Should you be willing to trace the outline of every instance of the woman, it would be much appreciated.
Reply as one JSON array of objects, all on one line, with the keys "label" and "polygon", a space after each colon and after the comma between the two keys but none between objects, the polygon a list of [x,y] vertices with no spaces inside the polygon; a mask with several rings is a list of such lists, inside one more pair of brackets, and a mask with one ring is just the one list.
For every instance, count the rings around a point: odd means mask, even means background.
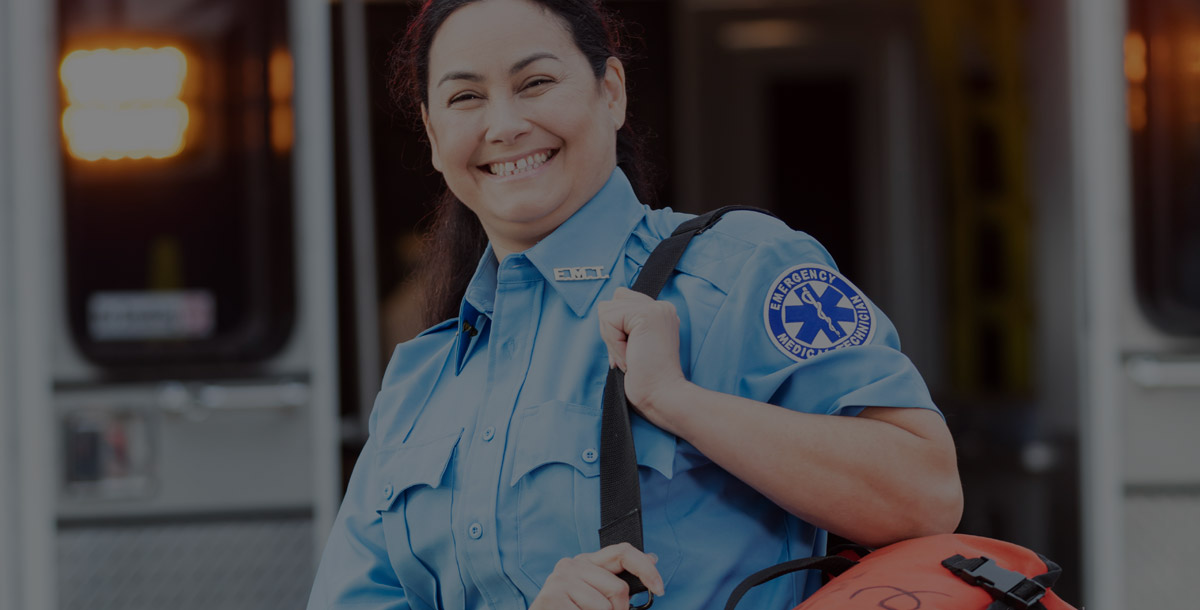
[{"label": "woman", "polygon": [[[591,0],[434,0],[425,4],[408,33],[404,56],[431,147],[432,161],[453,194],[476,218],[489,243],[462,294],[450,290],[451,318],[396,348],[371,416],[369,440],[359,460],[316,579],[309,608],[627,608],[629,590],[615,574],[628,569],[659,596],[655,608],[718,608],[739,579],[761,567],[823,551],[826,530],[870,546],[954,529],[962,505],[952,441],[919,376],[901,353],[891,324],[842,276],[817,242],[762,214],[734,213],[693,241],[658,302],[627,290],[652,248],[688,216],[642,207],[617,156],[625,151],[625,75],[610,26]],[[646,554],[624,544],[599,549],[598,457],[601,393],[609,365],[626,370],[641,481]],[[747,605],[790,609],[815,587],[810,577],[773,581]]]}]

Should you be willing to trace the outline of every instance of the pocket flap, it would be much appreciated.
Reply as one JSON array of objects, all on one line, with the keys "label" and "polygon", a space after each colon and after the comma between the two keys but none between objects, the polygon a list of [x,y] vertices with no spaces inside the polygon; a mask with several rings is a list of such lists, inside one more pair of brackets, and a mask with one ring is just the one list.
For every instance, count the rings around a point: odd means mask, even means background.
[{"label": "pocket flap", "polygon": [[[524,476],[545,464],[560,463],[572,466],[586,477],[599,476],[599,461],[601,413],[600,408],[555,401],[551,401],[531,408],[524,413],[519,423],[520,428],[516,437],[517,446],[510,485],[515,485]],[[638,465],[652,468],[667,478],[672,478],[676,444],[675,436],[634,415],[631,423]]]},{"label": "pocket flap", "polygon": [[446,471],[463,430],[461,428],[453,433],[429,439],[414,439],[395,448],[382,450],[376,455],[379,501],[377,510],[382,511],[390,510],[407,489],[421,485],[437,488],[443,483]]},{"label": "pocket flap", "polygon": [[631,418],[631,428],[637,456],[637,463],[641,466],[646,466],[655,470],[668,479],[673,478],[677,438],[672,434],[650,423],[639,415],[633,414]]},{"label": "pocket flap", "polygon": [[526,410],[520,418],[510,486],[514,485],[524,476],[543,465],[553,463],[560,463],[572,466],[586,477],[599,476],[600,409],[596,407],[568,403],[556,400],[537,405]]}]

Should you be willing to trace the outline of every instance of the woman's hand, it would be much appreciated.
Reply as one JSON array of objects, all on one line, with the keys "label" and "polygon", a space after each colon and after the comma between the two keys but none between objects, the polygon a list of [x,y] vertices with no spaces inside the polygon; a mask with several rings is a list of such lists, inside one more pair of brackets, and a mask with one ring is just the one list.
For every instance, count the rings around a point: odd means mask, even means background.
[{"label": "woman's hand", "polygon": [[657,596],[663,595],[664,587],[662,579],[655,566],[657,556],[639,551],[626,542],[602,548],[598,551],[560,560],[531,606],[529,610],[562,610],[569,609],[592,610],[629,610],[629,586],[616,575],[625,570],[636,576]]},{"label": "woman's hand", "polygon": [[611,365],[616,366],[626,373],[625,382],[626,395],[643,416],[659,427],[671,431],[666,424],[664,414],[656,412],[656,396],[676,391],[688,383],[681,369],[679,354],[679,319],[673,304],[652,299],[646,295],[624,288],[617,288],[612,300],[599,303],[600,334],[606,345]]}]

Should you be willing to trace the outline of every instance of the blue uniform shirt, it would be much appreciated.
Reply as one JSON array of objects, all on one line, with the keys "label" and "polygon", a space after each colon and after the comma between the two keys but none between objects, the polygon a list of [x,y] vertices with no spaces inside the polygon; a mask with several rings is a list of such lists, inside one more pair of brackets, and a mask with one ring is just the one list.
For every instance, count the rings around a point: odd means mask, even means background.
[{"label": "blue uniform shirt", "polygon": [[[309,608],[525,609],[534,599],[559,559],[598,549],[600,403],[609,360],[598,330],[597,301],[609,299],[616,287],[630,285],[654,247],[689,215],[641,206],[622,172],[617,169],[599,193],[544,241],[499,263],[488,248],[468,289],[458,318],[434,327],[396,348],[370,418],[370,437],[358,461],[316,577]],[[934,407],[921,377],[900,351],[893,325],[838,272],[826,252],[815,240],[763,214],[736,211],[693,240],[660,298],[674,302],[681,321],[681,363],[689,379],[702,386],[808,413],[855,415],[864,406]],[[825,533],[790,515],[715,464],[688,443],[634,416],[632,424],[641,484],[645,549],[656,554],[667,594],[654,602],[655,610],[719,608],[738,581],[760,568],[823,551]],[[776,580],[752,592],[747,607],[791,608],[813,589],[815,579],[802,575]],[[479,331],[466,333],[463,321]]]}]

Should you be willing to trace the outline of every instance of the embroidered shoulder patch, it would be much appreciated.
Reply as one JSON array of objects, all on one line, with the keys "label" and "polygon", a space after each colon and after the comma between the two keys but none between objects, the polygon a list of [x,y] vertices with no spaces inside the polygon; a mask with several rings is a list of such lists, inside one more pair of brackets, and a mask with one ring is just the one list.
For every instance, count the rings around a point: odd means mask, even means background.
[{"label": "embroidered shoulder patch", "polygon": [[825,265],[810,263],[791,268],[779,276],[771,285],[764,306],[764,320],[767,332],[775,346],[793,360],[800,361],[836,349],[868,343],[874,334],[875,315],[860,291],[853,284]]}]

